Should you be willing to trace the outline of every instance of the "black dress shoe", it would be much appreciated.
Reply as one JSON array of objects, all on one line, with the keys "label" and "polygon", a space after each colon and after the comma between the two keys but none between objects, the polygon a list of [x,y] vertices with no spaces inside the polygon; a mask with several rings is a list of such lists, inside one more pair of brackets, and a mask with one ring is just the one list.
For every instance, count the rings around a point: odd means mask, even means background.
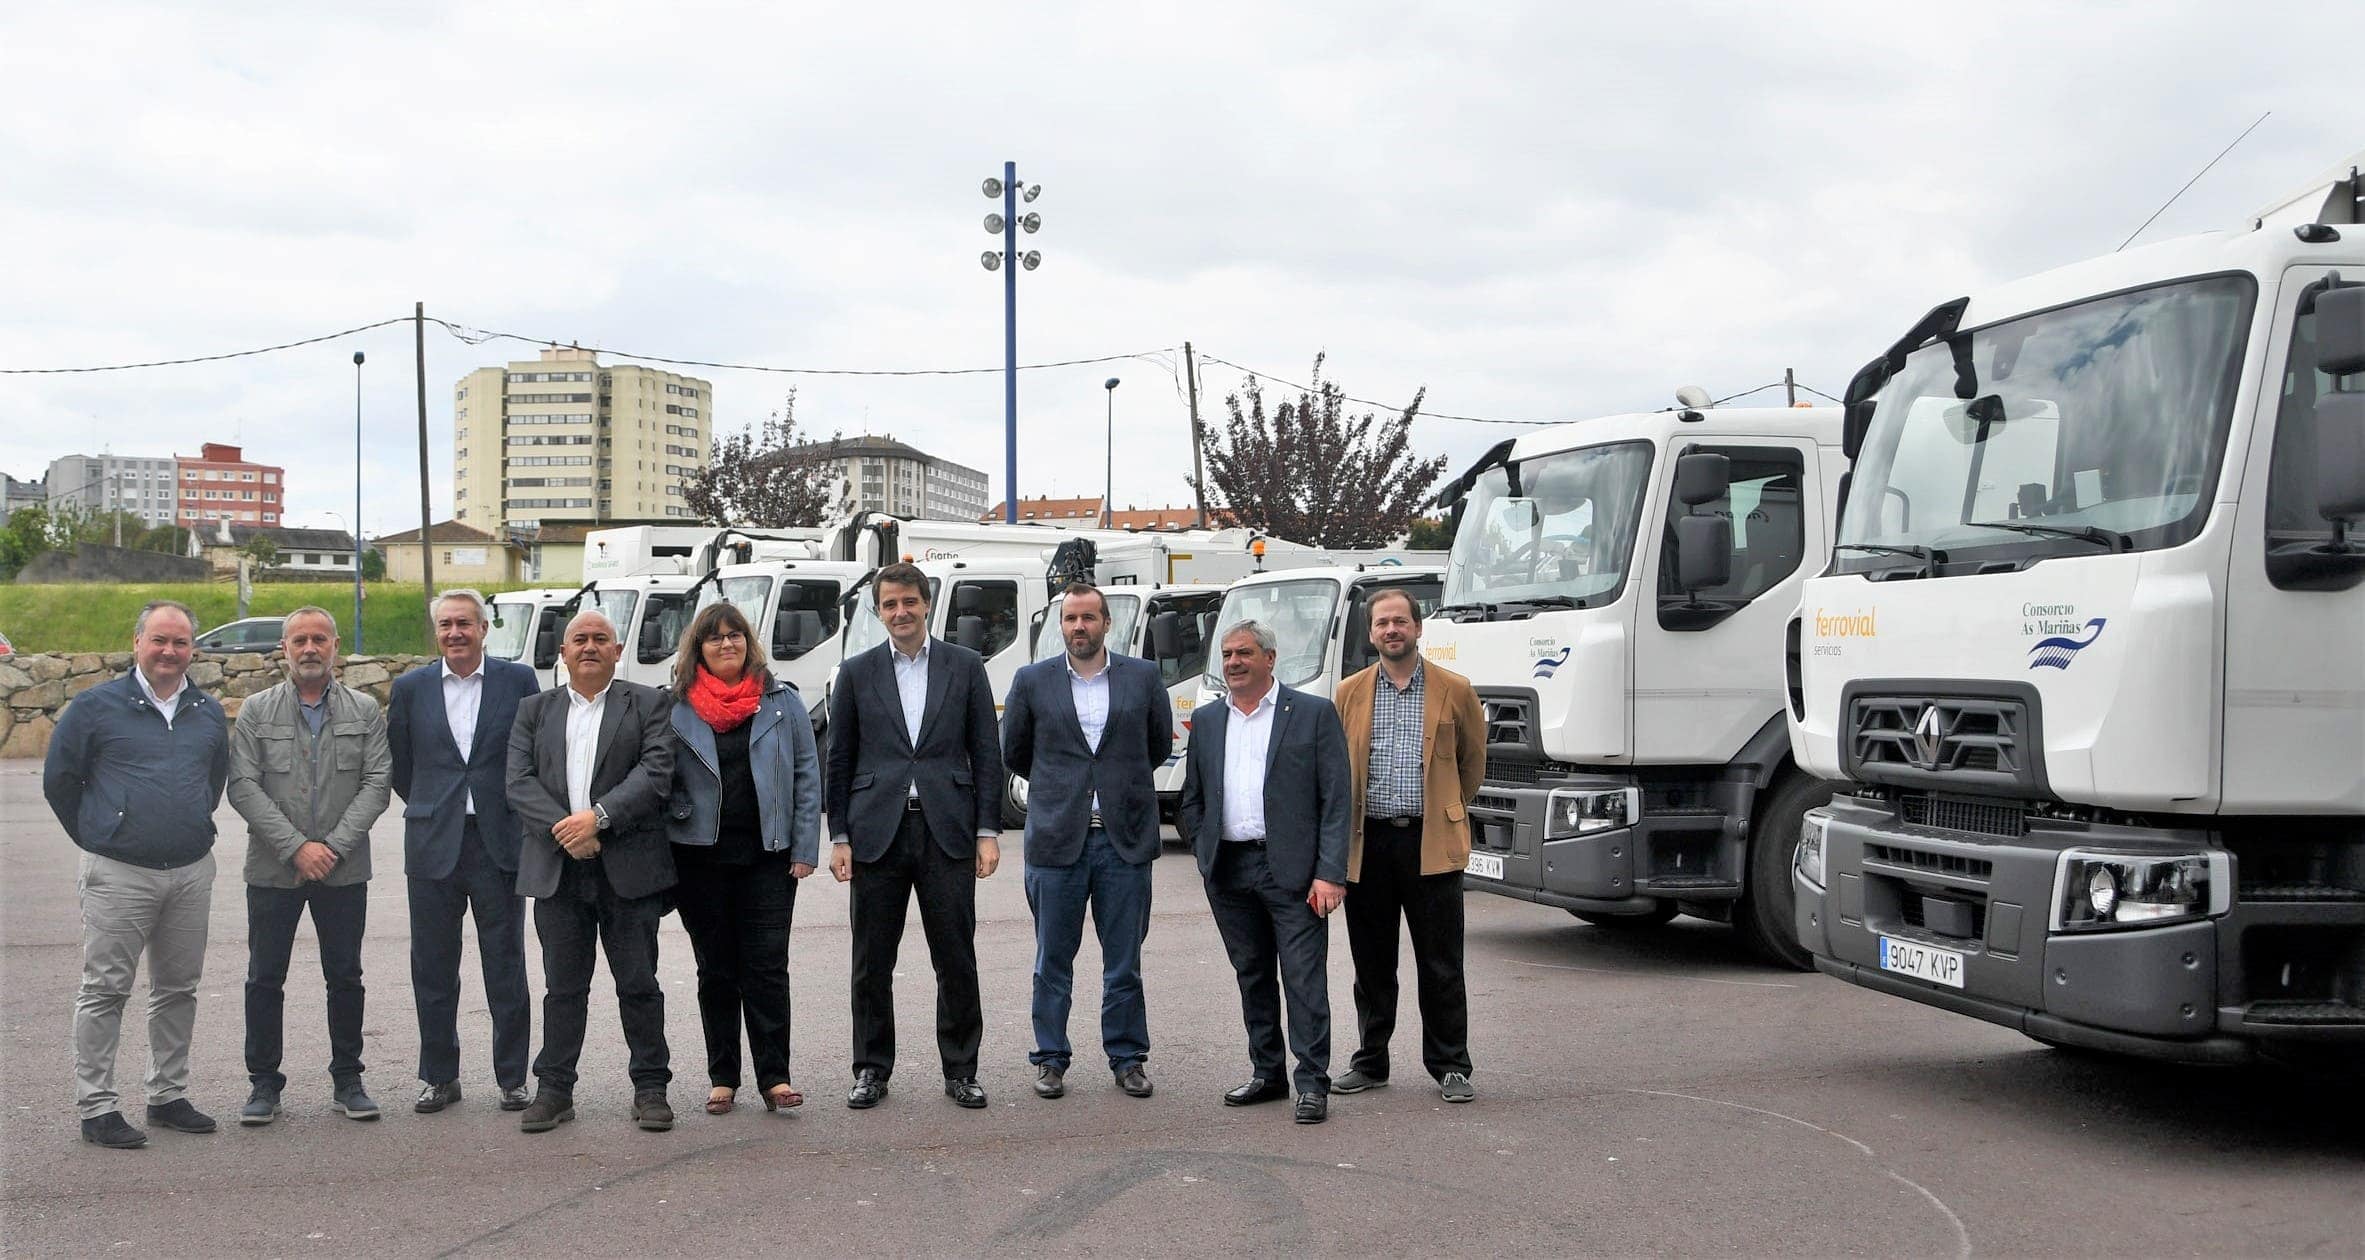
[{"label": "black dress shoe", "polygon": [[1223,1094],[1223,1103],[1228,1106],[1244,1106],[1282,1099],[1289,1096],[1289,1087],[1285,1081],[1262,1077],[1255,1077]]},{"label": "black dress shoe", "polygon": [[674,1127],[675,1118],[665,1091],[661,1089],[643,1089],[636,1091],[632,1109],[632,1115],[637,1127],[645,1131],[658,1132],[670,1131]]},{"label": "black dress shoe", "polygon": [[974,1077],[962,1078],[947,1078],[944,1093],[964,1109],[980,1109],[988,1106],[987,1094]]},{"label": "black dress shoe", "polygon": [[1144,1066],[1136,1063],[1116,1074],[1116,1082],[1120,1089],[1130,1096],[1138,1098],[1150,1097],[1154,1092],[1154,1086],[1147,1076]]},{"label": "black dress shoe", "polygon": [[1298,1094],[1294,1110],[1294,1121],[1299,1124],[1316,1124],[1324,1122],[1327,1112],[1327,1094]]},{"label": "black dress shoe", "polygon": [[1053,1064],[1045,1064],[1038,1067],[1034,1090],[1040,1098],[1055,1099],[1063,1096],[1065,1092],[1064,1077],[1064,1068]]},{"label": "black dress shoe", "polygon": [[428,1114],[436,1113],[461,1100],[463,1090],[455,1080],[438,1084],[422,1082],[413,1105],[415,1113]]},{"label": "black dress shoe", "polygon": [[148,1135],[133,1126],[118,1112],[109,1112],[100,1116],[81,1121],[82,1138],[87,1142],[115,1149],[135,1149],[144,1147]]},{"label": "black dress shoe", "polygon": [[887,1079],[874,1069],[864,1069],[858,1073],[846,1096],[846,1105],[851,1109],[866,1109],[876,1106],[888,1093]]},{"label": "black dress shoe", "polygon": [[[503,1087],[500,1092],[499,1110],[509,1112],[522,1111],[530,1105],[531,1098],[527,1090],[522,1085],[515,1087]],[[452,1088],[457,1089],[456,1083]]]},{"label": "black dress shoe", "polygon": [[189,1134],[209,1134],[216,1131],[217,1125],[214,1119],[198,1110],[183,1097],[161,1105],[149,1105],[146,1114],[150,1124]]}]

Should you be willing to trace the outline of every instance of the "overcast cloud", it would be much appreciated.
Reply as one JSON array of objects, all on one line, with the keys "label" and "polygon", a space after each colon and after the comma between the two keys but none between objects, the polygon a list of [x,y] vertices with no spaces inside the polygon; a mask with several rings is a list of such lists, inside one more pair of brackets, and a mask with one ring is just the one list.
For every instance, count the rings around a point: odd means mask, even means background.
[{"label": "overcast cloud", "polygon": [[[1927,306],[1972,288],[2109,250],[2262,111],[2274,115],[2145,234],[2146,239],[2225,226],[2365,144],[2354,67],[2303,53],[2305,32],[2353,36],[2337,5],[1551,5],[832,5],[193,5],[13,4],[0,19],[1,367],[76,366],[239,350],[407,314],[639,353],[806,368],[998,367],[1002,280],[981,270],[983,180],[1009,159],[1041,185],[1043,267],[1019,280],[1022,362],[1180,348],[1181,344],[1296,381],[1319,350],[1350,394],[1484,417],[1564,419],[1662,405],[1685,382],[1725,395],[1782,376],[1832,392]],[[292,522],[325,524],[353,500],[353,349],[365,350],[364,520],[373,534],[418,523],[412,333],[406,324],[326,345],[202,366],[75,376],[0,376],[0,468],[25,478],[66,452],[171,453],[222,440],[289,467]],[[1119,375],[1116,498],[1141,505],[1188,501],[1189,431],[1173,353],[1021,376],[1021,491],[1098,492],[1105,376]],[[760,417],[794,384],[808,429],[885,432],[1002,478],[1002,378],[846,378],[706,370],[725,432]],[[450,513],[451,386],[467,369],[534,355],[517,343],[466,344],[430,325],[425,350],[435,517]],[[1513,429],[1432,418],[1415,429],[1419,450],[1462,464]],[[1208,364],[1202,413],[1216,418],[1240,374]]]}]

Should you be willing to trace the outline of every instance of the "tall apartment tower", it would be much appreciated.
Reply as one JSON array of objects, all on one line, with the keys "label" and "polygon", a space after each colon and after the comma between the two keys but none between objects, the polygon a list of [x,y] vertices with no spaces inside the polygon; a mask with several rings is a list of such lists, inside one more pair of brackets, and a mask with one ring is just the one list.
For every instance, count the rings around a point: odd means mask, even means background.
[{"label": "tall apartment tower", "polygon": [[54,509],[75,509],[92,512],[124,512],[135,514],[150,527],[176,524],[177,485],[176,460],[168,456],[66,455],[52,461],[45,475],[47,503]]},{"label": "tall apartment tower", "polygon": [[601,365],[590,350],[551,347],[536,359],[474,370],[458,380],[454,402],[454,519],[497,537],[505,527],[694,518],[683,496],[690,477],[709,463],[713,434],[712,387],[707,381],[637,365]]}]

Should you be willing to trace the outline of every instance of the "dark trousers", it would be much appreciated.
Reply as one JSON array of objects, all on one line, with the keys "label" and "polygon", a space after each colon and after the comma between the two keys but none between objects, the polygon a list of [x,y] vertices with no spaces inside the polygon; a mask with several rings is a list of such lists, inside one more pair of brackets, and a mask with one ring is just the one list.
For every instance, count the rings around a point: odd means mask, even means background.
[{"label": "dark trousers", "polygon": [[1297,1053],[1293,1083],[1297,1093],[1327,1095],[1330,1029],[1326,968],[1328,923],[1308,906],[1305,893],[1286,890],[1275,883],[1262,845],[1224,842],[1206,886],[1213,915],[1239,983],[1253,1076],[1278,1081],[1284,1068],[1281,995],[1286,991],[1289,1046]]},{"label": "dark trousers", "polygon": [[677,857],[676,904],[695,953],[698,977],[698,1000],[707,1053],[709,1084],[737,1089],[742,1083],[740,1046],[743,1023],[759,1090],[790,1081],[790,1020],[789,943],[797,886],[785,854],[767,854],[748,866],[720,864],[686,856]]},{"label": "dark trousers", "polygon": [[1024,872],[1025,892],[1034,919],[1037,950],[1033,975],[1031,1015],[1037,1048],[1029,1055],[1030,1063],[1068,1068],[1073,1055],[1067,1029],[1073,994],[1074,967],[1088,907],[1099,938],[1103,964],[1101,1019],[1102,1043],[1113,1073],[1146,1061],[1149,1050],[1148,1023],[1141,971],[1141,952],[1150,922],[1152,875],[1150,864],[1129,864],[1116,851],[1102,828],[1092,828],[1077,862],[1064,867],[1027,866]]},{"label": "dark trousers", "polygon": [[281,1068],[283,1045],[284,986],[297,930],[306,907],[310,908],[326,986],[326,1009],[331,1048],[330,1075],[335,1083],[357,1082],[362,1074],[364,994],[361,948],[365,930],[368,887],[365,881],[333,887],[310,881],[292,889],[247,886],[250,963],[244,990],[246,1065],[252,1084],[279,1092],[287,1083]]},{"label": "dark trousers", "polygon": [[532,1069],[542,1088],[572,1098],[586,1028],[588,999],[597,953],[604,951],[614,984],[629,1056],[628,1072],[635,1090],[663,1089],[672,1079],[665,1031],[664,996],[657,977],[658,929],[665,907],[663,894],[629,898],[616,895],[594,862],[571,861],[556,895],[534,900],[534,915],[545,967],[544,1041]]},{"label": "dark trousers", "polygon": [[946,1079],[967,1079],[976,1076],[983,1026],[975,950],[976,880],[974,860],[949,856],[929,837],[922,814],[906,810],[890,847],[877,862],[855,862],[849,905],[852,948],[853,1068],[891,1077],[896,1050],[892,979],[910,901],[915,893],[937,980],[937,1041]]},{"label": "dark trousers", "polygon": [[1356,972],[1353,992],[1361,1038],[1350,1065],[1371,1078],[1386,1080],[1390,1072],[1389,1049],[1398,1011],[1399,918],[1409,926],[1422,1028],[1422,1059],[1432,1078],[1473,1071],[1467,1045],[1467,998],[1464,971],[1463,881],[1460,871],[1421,876],[1421,824],[1397,827],[1376,819],[1365,820],[1361,879],[1350,884],[1345,906],[1349,942]]},{"label": "dark trousers", "polygon": [[496,865],[478,837],[476,820],[471,816],[464,825],[460,855],[452,872],[443,879],[408,878],[412,974],[420,1038],[419,1080],[440,1085],[458,1079],[460,1054],[457,1020],[460,995],[461,929],[463,918],[473,915],[485,994],[493,1025],[492,1059],[497,1083],[505,1089],[524,1086],[531,1043],[531,1009],[524,950],[525,899],[515,893],[515,874]]}]

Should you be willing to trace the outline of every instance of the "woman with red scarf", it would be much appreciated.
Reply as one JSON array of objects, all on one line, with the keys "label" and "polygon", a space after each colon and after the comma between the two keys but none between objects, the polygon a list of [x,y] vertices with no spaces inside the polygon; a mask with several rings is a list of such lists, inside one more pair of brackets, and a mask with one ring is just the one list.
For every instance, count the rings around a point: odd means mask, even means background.
[{"label": "woman with red scarf", "polygon": [[677,742],[668,828],[680,877],[674,895],[695,953],[711,1090],[704,1109],[717,1116],[733,1110],[741,1077],[741,1031],[744,1026],[759,1091],[768,1110],[796,1108],[804,1100],[790,1082],[788,945],[797,884],[816,867],[822,792],[809,713],[794,686],[771,676],[765,652],[739,608],[721,601],[697,613],[676,652],[672,725]]}]

